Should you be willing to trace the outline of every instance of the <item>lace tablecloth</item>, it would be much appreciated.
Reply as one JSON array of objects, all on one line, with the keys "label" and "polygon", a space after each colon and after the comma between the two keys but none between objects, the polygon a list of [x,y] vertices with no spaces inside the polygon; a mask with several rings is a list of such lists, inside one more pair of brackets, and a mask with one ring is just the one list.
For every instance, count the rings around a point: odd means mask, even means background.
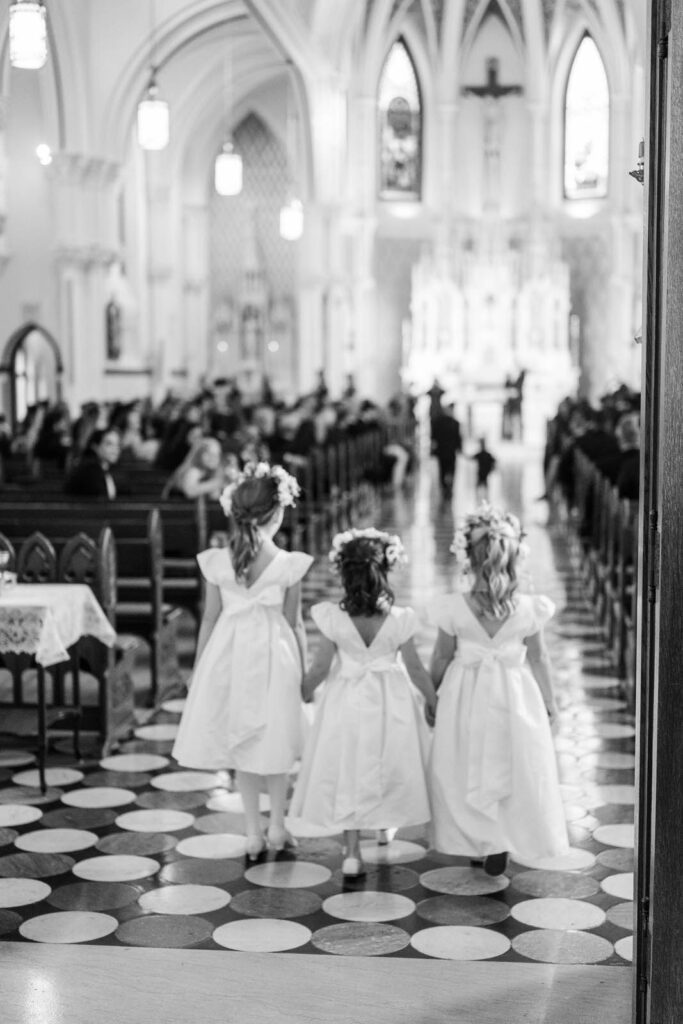
[{"label": "lace tablecloth", "polygon": [[49,666],[68,660],[68,648],[84,635],[94,636],[108,646],[113,646],[116,634],[89,587],[84,584],[19,584],[2,589],[0,596],[0,653],[32,653],[40,665]]}]

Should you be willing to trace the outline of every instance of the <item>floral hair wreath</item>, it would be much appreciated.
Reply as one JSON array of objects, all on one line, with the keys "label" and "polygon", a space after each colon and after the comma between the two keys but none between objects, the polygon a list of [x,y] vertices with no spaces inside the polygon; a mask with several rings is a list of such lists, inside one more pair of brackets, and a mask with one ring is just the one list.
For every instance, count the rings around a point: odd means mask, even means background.
[{"label": "floral hair wreath", "polygon": [[277,484],[277,500],[280,507],[284,508],[295,505],[295,500],[300,494],[300,487],[296,479],[281,466],[277,465],[272,466],[266,462],[247,463],[241,473],[229,484],[225,487],[219,499],[222,508],[226,516],[231,515],[233,494],[238,487],[247,480],[269,478]]},{"label": "floral hair wreath", "polygon": [[526,535],[518,519],[514,514],[500,511],[484,501],[476,511],[465,518],[456,530],[450,550],[456,557],[456,564],[462,573],[467,573],[470,568],[470,552],[472,543],[485,535],[494,538],[508,538],[518,541],[517,562],[525,561],[529,554],[528,545],[523,541]]},{"label": "floral hair wreath", "polygon": [[329,553],[329,559],[335,569],[339,569],[344,548],[351,541],[361,538],[378,541],[384,545],[384,556],[389,567],[406,564],[408,560],[402,543],[398,535],[392,535],[374,528],[365,529],[352,529],[336,534],[332,541],[332,547]]}]

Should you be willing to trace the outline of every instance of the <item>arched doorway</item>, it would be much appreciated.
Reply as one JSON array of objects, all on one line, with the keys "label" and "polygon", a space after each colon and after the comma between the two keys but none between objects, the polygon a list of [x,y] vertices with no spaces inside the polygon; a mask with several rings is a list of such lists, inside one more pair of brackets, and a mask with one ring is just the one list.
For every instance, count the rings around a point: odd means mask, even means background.
[{"label": "arched doorway", "polygon": [[53,403],[61,400],[63,364],[60,348],[55,338],[42,326],[33,322],[28,322],[13,333],[6,344],[0,371],[5,377],[3,389],[5,397],[8,402],[13,430],[23,420],[29,407],[41,402]]}]

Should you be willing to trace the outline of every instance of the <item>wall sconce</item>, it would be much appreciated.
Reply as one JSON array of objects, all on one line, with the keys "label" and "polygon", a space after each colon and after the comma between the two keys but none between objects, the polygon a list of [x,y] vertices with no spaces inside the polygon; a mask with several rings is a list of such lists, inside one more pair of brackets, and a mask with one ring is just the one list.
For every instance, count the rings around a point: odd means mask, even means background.
[{"label": "wall sconce", "polygon": [[638,156],[636,168],[628,173],[631,176],[640,183],[643,184],[644,180],[644,139],[641,139],[638,150]]}]

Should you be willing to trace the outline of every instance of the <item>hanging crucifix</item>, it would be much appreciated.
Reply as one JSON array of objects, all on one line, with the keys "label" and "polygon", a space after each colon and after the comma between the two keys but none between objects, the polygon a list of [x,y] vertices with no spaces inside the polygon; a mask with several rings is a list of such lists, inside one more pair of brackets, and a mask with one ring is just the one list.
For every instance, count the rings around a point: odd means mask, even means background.
[{"label": "hanging crucifix", "polygon": [[487,82],[485,86],[465,86],[462,91],[464,95],[474,95],[484,100],[484,210],[491,211],[498,208],[500,196],[500,116],[498,100],[506,95],[520,95],[523,91],[520,85],[501,85],[498,79],[499,63],[497,58],[493,57],[486,60]]}]

